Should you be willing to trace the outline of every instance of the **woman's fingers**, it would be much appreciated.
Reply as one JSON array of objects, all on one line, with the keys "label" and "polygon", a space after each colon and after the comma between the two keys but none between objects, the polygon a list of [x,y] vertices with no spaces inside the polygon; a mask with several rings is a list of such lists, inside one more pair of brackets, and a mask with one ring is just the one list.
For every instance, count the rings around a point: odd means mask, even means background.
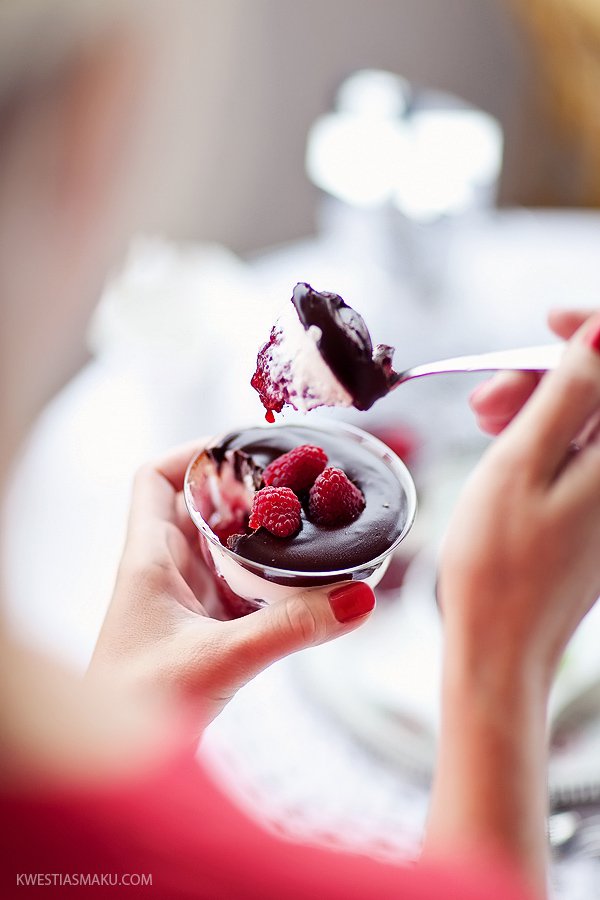
[{"label": "woman's fingers", "polygon": [[[488,434],[497,435],[512,421],[530,397],[540,381],[541,375],[533,372],[507,371],[498,374],[484,382],[473,391],[470,398],[470,405],[477,418],[478,426]],[[593,315],[593,311],[588,309],[557,309],[551,311],[548,316],[549,325],[553,332],[563,339],[568,340]]]},{"label": "woman's fingers", "polygon": [[135,478],[132,505],[132,517],[150,517],[171,520],[176,509],[176,495],[182,491],[186,470],[193,456],[200,450],[204,442],[202,438],[176,447],[157,459],[143,465],[138,471]]},{"label": "woman's fingers", "polygon": [[583,325],[570,342],[557,369],[546,374],[521,415],[515,418],[505,436],[504,448],[512,447],[518,459],[527,464],[533,477],[546,481],[552,480],[563,465],[568,455],[571,443],[576,439],[590,418],[600,406],[600,314],[596,313]]},{"label": "woman's fingers", "polygon": [[486,381],[473,391],[470,398],[470,405],[477,418],[479,426],[489,434],[498,435],[512,420],[532,394],[537,386],[541,377],[538,373],[528,372],[504,371]]},{"label": "woman's fingers", "polygon": [[558,336],[566,340],[570,339],[579,328],[594,314],[594,310],[573,309],[554,309],[548,315],[548,323],[553,332]]},{"label": "woman's fingers", "polygon": [[138,469],[134,479],[129,518],[129,535],[133,533],[156,521],[171,521],[176,513],[176,492],[168,479],[151,463],[147,463]]},{"label": "woman's fingers", "polygon": [[156,460],[145,464],[137,471],[134,483],[129,524],[131,528],[152,520],[170,521],[179,524],[181,519],[181,503],[178,499],[178,495],[182,491],[185,474],[190,461],[202,446],[202,439],[175,448]]},{"label": "woman's fingers", "polygon": [[206,439],[201,438],[190,442],[177,446],[150,464],[153,468],[165,478],[170,484],[174,491],[178,492],[182,490],[186,470],[192,458],[207,443]]},{"label": "woman's fingers", "polygon": [[239,682],[234,688],[241,686],[275,661],[301,649],[323,643],[353,629],[363,623],[374,608],[375,597],[370,587],[363,582],[352,582],[329,589],[313,589],[292,595],[249,615],[224,624],[228,634],[228,640],[225,646],[229,648],[234,664],[230,668],[235,672]]}]

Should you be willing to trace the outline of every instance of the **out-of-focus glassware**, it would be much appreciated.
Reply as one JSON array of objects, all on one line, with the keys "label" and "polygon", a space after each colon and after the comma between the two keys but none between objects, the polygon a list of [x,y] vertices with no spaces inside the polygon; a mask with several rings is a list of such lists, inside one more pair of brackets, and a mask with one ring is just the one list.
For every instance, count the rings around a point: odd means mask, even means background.
[{"label": "out-of-focus glassware", "polygon": [[309,132],[306,157],[307,172],[312,182],[324,191],[329,202],[323,204],[323,227],[351,234],[351,240],[361,233],[361,244],[377,263],[410,276],[421,295],[437,291],[443,273],[450,235],[461,218],[493,206],[502,163],[503,137],[501,127],[493,117],[449,94],[419,89],[393,73],[375,70],[355,72],[339,89],[334,111],[317,119]]},{"label": "out-of-focus glassware", "polygon": [[369,209],[376,208],[392,200],[396,178],[409,152],[403,121],[407,111],[411,88],[405,80],[388,72],[370,70],[356,73],[341,85],[336,100],[335,111],[317,119],[310,130],[307,144],[306,161],[307,172],[313,182],[328,194],[354,207]]}]

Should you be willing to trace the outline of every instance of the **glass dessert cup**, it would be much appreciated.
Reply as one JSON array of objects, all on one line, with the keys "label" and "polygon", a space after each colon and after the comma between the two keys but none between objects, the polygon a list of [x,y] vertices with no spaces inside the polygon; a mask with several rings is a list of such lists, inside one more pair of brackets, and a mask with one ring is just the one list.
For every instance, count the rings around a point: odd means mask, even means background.
[{"label": "glass dessert cup", "polygon": [[[416,514],[417,502],[414,482],[405,464],[383,443],[368,433],[349,425],[335,422],[306,426],[307,442],[318,443],[320,433],[352,442],[374,457],[391,472],[403,496],[402,522],[400,530],[386,549],[374,558],[356,565],[326,571],[296,570],[268,565],[244,557],[223,545],[209,524],[213,519],[217,505],[218,483],[214,463],[208,460],[204,448],[191,460],[185,476],[184,496],[189,515],[199,531],[201,553],[213,577],[224,615],[229,618],[244,615],[298,592],[309,589],[327,587],[350,581],[364,581],[373,588],[378,584],[385,572],[397,547],[410,531]],[[283,424],[265,426],[263,430],[271,436],[279,429],[285,429],[291,426]],[[207,446],[217,446],[222,438],[214,438]]]}]

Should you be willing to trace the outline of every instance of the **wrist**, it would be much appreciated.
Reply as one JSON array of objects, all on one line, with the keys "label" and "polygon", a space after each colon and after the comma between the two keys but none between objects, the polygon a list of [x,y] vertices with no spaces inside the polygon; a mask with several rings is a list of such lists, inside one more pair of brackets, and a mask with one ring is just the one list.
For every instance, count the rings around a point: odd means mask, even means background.
[{"label": "wrist", "polygon": [[452,693],[468,692],[480,697],[483,702],[494,700],[502,707],[514,708],[534,706],[545,711],[550,693],[555,667],[546,654],[531,641],[520,640],[508,624],[498,621],[477,629],[467,628],[449,617],[445,624],[444,685]]},{"label": "wrist", "polygon": [[483,653],[482,648],[453,636],[446,641],[440,742],[425,849],[431,855],[471,856],[485,852],[502,856],[516,866],[543,896],[546,859],[545,818],[547,811],[547,703],[549,691],[543,668],[520,655]]},{"label": "wrist", "polygon": [[498,666],[492,660],[483,665],[479,660],[474,664],[468,660],[454,658],[448,653],[444,667],[443,702],[443,723],[453,729],[467,728],[474,733],[478,731],[487,737],[493,735],[509,744],[532,740],[540,747],[545,746],[547,739],[547,715],[549,692],[546,682],[536,671],[530,672],[527,667],[513,668]]}]

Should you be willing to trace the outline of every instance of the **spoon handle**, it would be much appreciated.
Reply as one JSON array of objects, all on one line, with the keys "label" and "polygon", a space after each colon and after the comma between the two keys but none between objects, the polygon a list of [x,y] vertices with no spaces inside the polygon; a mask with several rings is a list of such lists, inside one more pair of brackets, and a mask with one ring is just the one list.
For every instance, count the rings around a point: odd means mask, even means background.
[{"label": "spoon handle", "polygon": [[457,357],[434,362],[414,367],[397,374],[394,387],[403,382],[411,379],[428,375],[461,372],[494,371],[499,370],[530,370],[543,372],[555,368],[558,364],[565,345],[560,342],[548,345],[499,351]]}]

